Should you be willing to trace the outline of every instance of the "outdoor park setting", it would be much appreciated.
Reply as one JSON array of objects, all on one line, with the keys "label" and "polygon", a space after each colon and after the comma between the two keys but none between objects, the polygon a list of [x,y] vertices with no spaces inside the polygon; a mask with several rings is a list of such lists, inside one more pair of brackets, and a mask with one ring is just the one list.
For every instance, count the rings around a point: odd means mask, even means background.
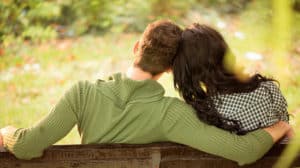
[{"label": "outdoor park setting", "polygon": [[[34,0],[1,0],[0,7],[0,128],[10,124],[19,127],[28,127],[37,122],[49,112],[66,90],[76,82],[82,80],[96,81],[116,72],[124,72],[134,59],[133,49],[135,42],[139,40],[141,34],[150,22],[160,19],[169,19],[178,24],[183,28],[195,22],[209,25],[215,28],[224,36],[235,56],[238,66],[243,67],[245,72],[250,74],[258,72],[275,79],[280,83],[280,88],[288,104],[288,110],[291,115],[290,122],[295,129],[295,137],[276,164],[278,168],[287,167],[297,155],[300,148],[300,134],[299,130],[300,120],[300,0],[241,0],[237,1],[223,0],[147,0],[83,0],[79,1],[69,0],[48,0],[44,1]],[[166,74],[160,81],[166,91],[167,96],[179,97],[178,93],[174,90],[172,74]],[[81,140],[76,127],[70,133],[56,144],[80,144]]]}]

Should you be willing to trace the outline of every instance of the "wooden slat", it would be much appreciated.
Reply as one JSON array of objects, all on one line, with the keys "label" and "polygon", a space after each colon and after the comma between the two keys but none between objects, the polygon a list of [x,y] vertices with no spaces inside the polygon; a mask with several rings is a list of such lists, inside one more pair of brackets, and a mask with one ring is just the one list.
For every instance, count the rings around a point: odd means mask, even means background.
[{"label": "wooden slat", "polygon": [[[16,159],[13,155],[7,152],[0,152],[0,168],[88,168],[135,168],[197,168],[201,167],[206,168],[232,168],[239,167],[235,162],[199,151],[183,145],[172,143],[154,143],[152,144],[139,145],[119,144],[84,145],[61,145],[53,146],[46,150],[43,156],[40,158],[33,159],[29,161]],[[285,144],[277,144],[260,160],[254,164],[243,167],[252,168],[269,168],[274,164],[285,147]],[[300,157],[293,162],[293,167],[300,167]]]}]

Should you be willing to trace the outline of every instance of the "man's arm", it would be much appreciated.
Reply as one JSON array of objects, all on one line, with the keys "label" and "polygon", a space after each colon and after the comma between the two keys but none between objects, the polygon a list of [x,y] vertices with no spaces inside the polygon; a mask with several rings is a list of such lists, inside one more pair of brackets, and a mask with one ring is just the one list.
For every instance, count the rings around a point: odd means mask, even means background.
[{"label": "man's arm", "polygon": [[1,129],[2,139],[4,147],[18,158],[23,159],[29,159],[43,155],[43,150],[56,142],[65,136],[74,126],[77,122],[77,113],[80,109],[79,105],[80,97],[80,91],[79,84],[76,84],[68,91],[65,94],[59,101],[49,114],[43,119],[32,127],[28,128],[20,128],[16,129],[11,127],[8,127]]},{"label": "man's arm", "polygon": [[251,132],[243,136],[239,136],[213,126],[208,125],[200,121],[192,109],[183,108],[180,106],[173,105],[171,111],[167,114],[163,123],[163,127],[167,140],[187,145],[202,151],[216,155],[238,162],[239,165],[249,164],[254,162],[259,159],[271,148],[273,144],[285,134],[290,128],[287,123],[281,122],[275,125],[264,130],[261,129],[256,131]]}]

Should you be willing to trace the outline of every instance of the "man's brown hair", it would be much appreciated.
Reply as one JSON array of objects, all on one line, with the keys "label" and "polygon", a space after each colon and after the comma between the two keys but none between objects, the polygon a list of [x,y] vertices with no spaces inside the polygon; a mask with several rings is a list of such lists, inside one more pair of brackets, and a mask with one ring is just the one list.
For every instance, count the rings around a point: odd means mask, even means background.
[{"label": "man's brown hair", "polygon": [[178,46],[181,36],[182,30],[179,26],[168,20],[159,20],[148,25],[143,34],[139,42],[138,54],[141,58],[137,64],[141,69],[152,74],[152,75],[156,75],[165,71],[172,66],[172,63],[177,50]]}]

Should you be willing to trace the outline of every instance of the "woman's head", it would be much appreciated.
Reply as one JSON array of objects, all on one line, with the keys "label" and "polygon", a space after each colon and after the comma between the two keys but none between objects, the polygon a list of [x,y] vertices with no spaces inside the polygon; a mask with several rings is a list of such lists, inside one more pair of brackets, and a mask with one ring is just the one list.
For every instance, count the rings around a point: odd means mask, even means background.
[{"label": "woman's head", "polygon": [[[235,60],[230,51],[227,44],[220,33],[213,29],[205,25],[193,24],[185,29],[183,33],[178,51],[175,59],[173,65],[174,74],[175,78],[179,77],[182,79],[186,75],[186,79],[193,83],[195,86],[199,86],[199,83],[206,85],[211,85],[210,89],[206,91],[212,92],[219,91],[223,92],[225,90],[217,88],[222,84],[218,83],[227,79],[230,75],[230,78],[234,77],[233,73],[234,65]],[[226,59],[228,56],[231,60]]]},{"label": "woman's head", "polygon": [[223,69],[223,59],[227,51],[228,47],[223,38],[218,32],[211,28],[205,25],[194,24],[185,29],[185,30],[182,34],[180,53],[178,53],[178,57],[183,57],[190,70],[195,71],[213,71],[217,69]]},{"label": "woman's head", "polygon": [[234,57],[227,44],[220,33],[213,29],[205,25],[193,24],[183,31],[176,56],[173,63],[174,86],[179,92],[188,104],[191,104],[196,110],[199,118],[209,124],[212,124],[225,129],[232,131],[240,132],[239,125],[236,121],[230,121],[223,117],[217,112],[213,102],[212,97],[216,97],[220,94],[227,94],[252,91],[258,87],[261,81],[270,80],[258,74],[254,75],[246,81],[241,81],[234,73]]}]

